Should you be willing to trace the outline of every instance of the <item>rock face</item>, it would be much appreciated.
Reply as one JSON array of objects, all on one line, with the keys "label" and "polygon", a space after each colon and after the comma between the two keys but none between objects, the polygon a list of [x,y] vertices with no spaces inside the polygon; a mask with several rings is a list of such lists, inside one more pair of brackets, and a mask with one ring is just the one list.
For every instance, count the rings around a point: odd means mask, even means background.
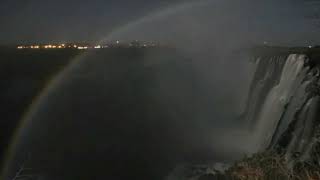
[{"label": "rock face", "polygon": [[290,167],[299,162],[305,162],[319,164],[320,160],[316,153],[319,152],[319,126],[320,122],[319,117],[319,86],[320,82],[319,77],[320,68],[314,61],[303,54],[291,54],[288,56],[268,57],[260,57],[256,59],[256,69],[255,76],[252,82],[249,94],[248,103],[245,116],[247,121],[251,126],[253,132],[256,138],[255,145],[258,151],[271,150],[275,150],[281,153],[285,153]]},{"label": "rock face", "polygon": [[207,175],[203,175],[199,177],[199,180],[216,180],[217,178],[215,175],[211,174],[205,174]]},{"label": "rock face", "polygon": [[[319,107],[320,99],[320,65],[313,59],[304,54],[287,54],[289,55],[269,56],[265,56],[257,57],[254,62],[254,74],[248,94],[247,104],[242,119],[247,126],[253,138],[251,142],[256,152],[271,152],[276,154],[267,156],[268,153],[260,153],[249,160],[253,164],[245,164],[249,162],[244,162],[244,167],[238,164],[228,169],[225,173],[211,169],[211,171],[201,171],[200,167],[188,171],[198,172],[197,177],[194,173],[192,178],[188,179],[193,180],[236,179],[242,179],[237,176],[233,178],[233,167],[240,168],[236,173],[245,174],[244,179],[251,177],[262,177],[262,166],[254,165],[254,159],[258,157],[257,163],[260,158],[267,158],[284,157],[284,165],[290,171],[302,165],[307,165],[313,170],[320,167],[320,111]],[[268,166],[271,161],[264,164]],[[278,177],[274,174],[273,178]]]},{"label": "rock face", "polygon": [[[291,55],[268,56],[257,57],[254,62],[255,64],[254,75],[249,92],[246,109],[243,115],[243,121],[247,123],[253,137],[254,137],[252,142],[257,152],[275,152],[275,157],[284,157],[284,166],[289,169],[299,172],[298,169],[305,165],[308,170],[314,170],[320,167],[320,111],[319,107],[320,93],[320,65],[313,59],[304,54],[289,54]],[[230,169],[220,177],[219,173],[213,175],[205,174],[198,179],[230,179],[232,175],[232,169]],[[246,169],[245,174],[249,176],[250,169]],[[252,166],[254,171],[259,170],[259,167]],[[263,153],[256,156],[266,158]],[[251,175],[255,178],[259,175]],[[235,167],[239,167],[238,163]]]}]

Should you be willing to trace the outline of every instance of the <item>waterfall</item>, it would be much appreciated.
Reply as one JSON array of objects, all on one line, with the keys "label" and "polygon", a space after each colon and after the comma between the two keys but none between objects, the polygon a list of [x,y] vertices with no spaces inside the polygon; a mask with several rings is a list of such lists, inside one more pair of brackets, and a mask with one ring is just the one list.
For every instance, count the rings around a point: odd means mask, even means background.
[{"label": "waterfall", "polygon": [[312,159],[312,152],[314,151],[319,140],[319,120],[317,120],[317,113],[319,109],[319,71],[319,67],[312,64],[310,59],[306,55],[300,54],[292,54],[288,56],[258,58],[255,76],[252,81],[247,103],[246,112],[246,122],[249,124],[252,131],[254,147],[259,151],[263,151],[269,149],[276,150],[280,150],[285,153],[290,164],[300,161],[308,161]]},{"label": "waterfall", "polygon": [[[221,132],[219,138],[223,138],[226,142],[233,142],[231,145],[227,143],[218,144],[220,147],[225,145],[225,149],[234,149],[245,152],[249,154],[258,152],[271,151],[284,155],[288,167],[292,169],[300,162],[305,163],[314,167],[319,167],[320,163],[320,158],[318,155],[320,151],[320,122],[318,117],[320,97],[320,71],[315,60],[308,58],[308,56],[303,54],[289,54],[291,55],[268,56],[264,56],[256,58],[252,67],[253,76],[250,85],[245,108],[241,117],[242,121],[246,122],[247,128],[240,127],[237,129],[232,129],[225,132]],[[217,168],[216,164],[196,165],[186,165],[178,166],[169,177],[168,180],[175,179],[188,179],[197,180],[202,178],[206,179],[230,179],[227,174],[222,173],[229,168],[230,164],[224,164],[225,169]]]}]

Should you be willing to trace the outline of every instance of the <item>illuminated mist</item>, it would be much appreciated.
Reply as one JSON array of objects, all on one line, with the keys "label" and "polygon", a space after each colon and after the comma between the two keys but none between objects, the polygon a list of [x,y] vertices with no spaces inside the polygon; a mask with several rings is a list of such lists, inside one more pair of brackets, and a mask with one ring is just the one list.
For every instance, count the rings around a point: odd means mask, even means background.
[{"label": "illuminated mist", "polygon": [[[91,52],[79,57],[52,82],[41,95],[24,119],[11,149],[9,161],[14,162],[30,152],[37,154],[34,161],[35,166],[46,165],[50,167],[48,174],[54,174],[58,177],[92,178],[104,175],[108,178],[123,179],[130,177],[134,179],[163,179],[179,164],[188,162],[201,163],[231,162],[247,154],[257,151],[252,134],[239,118],[243,110],[255,64],[249,62],[250,56],[244,52],[248,47],[265,43],[286,45],[306,43],[303,26],[310,26],[297,14],[292,15],[291,11],[297,11],[286,2],[277,2],[277,6],[272,1],[217,1],[186,2],[150,14],[116,29],[105,37],[100,42],[141,40],[154,40],[170,44],[175,49],[155,50],[118,50],[109,53]],[[111,170],[109,175],[103,172],[106,167]]]}]

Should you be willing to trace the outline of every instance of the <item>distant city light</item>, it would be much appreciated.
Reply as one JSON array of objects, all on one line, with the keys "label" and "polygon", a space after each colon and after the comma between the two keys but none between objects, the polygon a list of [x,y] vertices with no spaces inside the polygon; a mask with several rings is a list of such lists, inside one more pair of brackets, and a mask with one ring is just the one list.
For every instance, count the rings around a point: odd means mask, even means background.
[{"label": "distant city light", "polygon": [[82,43],[76,44],[78,43],[65,43],[47,44],[43,44],[23,45],[19,45],[15,47],[18,49],[67,49],[78,49],[82,50],[91,49],[102,49],[106,48],[119,47],[120,44],[122,48],[123,47],[129,47],[140,48],[144,47],[144,48],[160,46],[159,44],[155,44],[154,42],[142,42],[136,41],[125,43],[118,40],[113,43],[107,44],[96,44]]},{"label": "distant city light", "polygon": [[88,48],[87,46],[78,46],[77,50],[78,49],[83,50],[85,49],[89,49]]}]

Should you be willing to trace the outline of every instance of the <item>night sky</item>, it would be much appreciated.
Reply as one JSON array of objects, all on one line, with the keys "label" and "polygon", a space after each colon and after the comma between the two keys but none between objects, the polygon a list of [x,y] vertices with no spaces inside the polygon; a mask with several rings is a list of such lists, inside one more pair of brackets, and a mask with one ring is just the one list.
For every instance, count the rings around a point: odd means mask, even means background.
[{"label": "night sky", "polygon": [[[186,35],[187,38],[196,34],[205,34],[206,37],[210,36],[210,31],[204,33],[201,29],[213,29],[213,31],[223,27],[215,33],[225,32],[226,29],[237,29],[238,33],[248,33],[252,41],[257,42],[270,41],[281,44],[281,43],[293,45],[298,44],[315,44],[320,42],[320,36],[318,32],[320,29],[317,25],[318,21],[309,17],[316,17],[320,5],[313,0],[304,1],[302,0],[284,0],[280,2],[275,0],[245,0],[240,2],[231,0],[224,1],[220,0],[203,1],[205,5],[199,5],[199,0],[195,1],[187,0],[89,0],[57,0],[53,1],[45,0],[1,0],[0,5],[0,21],[1,27],[0,40],[0,44],[17,43],[44,42],[93,41],[98,41],[106,38],[111,33],[113,34],[121,31],[117,38],[128,40],[138,39],[166,41],[180,32],[187,31],[191,28],[197,27],[196,33],[191,32]],[[172,11],[155,19],[151,18],[146,22],[139,23],[124,30],[123,27],[129,24],[148,17],[158,16],[167,11]],[[220,21],[228,25],[221,25]],[[181,6],[189,6],[186,8],[181,8]],[[179,39],[185,39],[182,35]],[[191,38],[198,38],[197,35]]]},{"label": "night sky", "polygon": [[[108,169],[106,179],[126,179],[133,177],[137,179],[156,179],[166,175],[182,162],[194,162],[199,163],[224,160],[231,161],[241,156],[246,152],[256,151],[255,143],[250,142],[253,134],[241,131],[245,126],[239,114],[246,115],[245,100],[256,64],[248,63],[247,54],[234,51],[248,46],[267,43],[271,45],[303,46],[320,44],[320,0],[0,0],[0,45],[15,44],[85,42],[103,43],[117,40],[124,41],[140,40],[145,41],[154,41],[176,45],[177,49],[155,48],[115,48],[109,51],[92,51],[72,58],[73,62],[46,87],[39,94],[38,99],[30,104],[29,110],[17,126],[17,135],[12,142],[12,160],[12,172],[16,172],[15,161],[31,152],[34,157],[30,160],[35,167],[47,167],[49,175],[66,177],[66,179],[95,179],[106,174],[104,170]],[[44,60],[48,56],[51,61],[74,51],[48,51],[49,54],[9,51],[4,51],[13,55],[3,56],[21,76],[21,84],[6,79],[10,86],[3,89],[15,99],[19,99],[14,90],[26,91],[23,87],[38,81],[38,77],[30,77],[29,72],[44,71],[52,65],[43,64],[38,70],[28,59]],[[11,69],[4,66],[4,74],[12,77]],[[291,62],[301,65],[294,58]],[[272,57],[272,73],[275,68]],[[265,122],[257,122],[257,127]],[[266,100],[266,107],[271,104]]]}]

